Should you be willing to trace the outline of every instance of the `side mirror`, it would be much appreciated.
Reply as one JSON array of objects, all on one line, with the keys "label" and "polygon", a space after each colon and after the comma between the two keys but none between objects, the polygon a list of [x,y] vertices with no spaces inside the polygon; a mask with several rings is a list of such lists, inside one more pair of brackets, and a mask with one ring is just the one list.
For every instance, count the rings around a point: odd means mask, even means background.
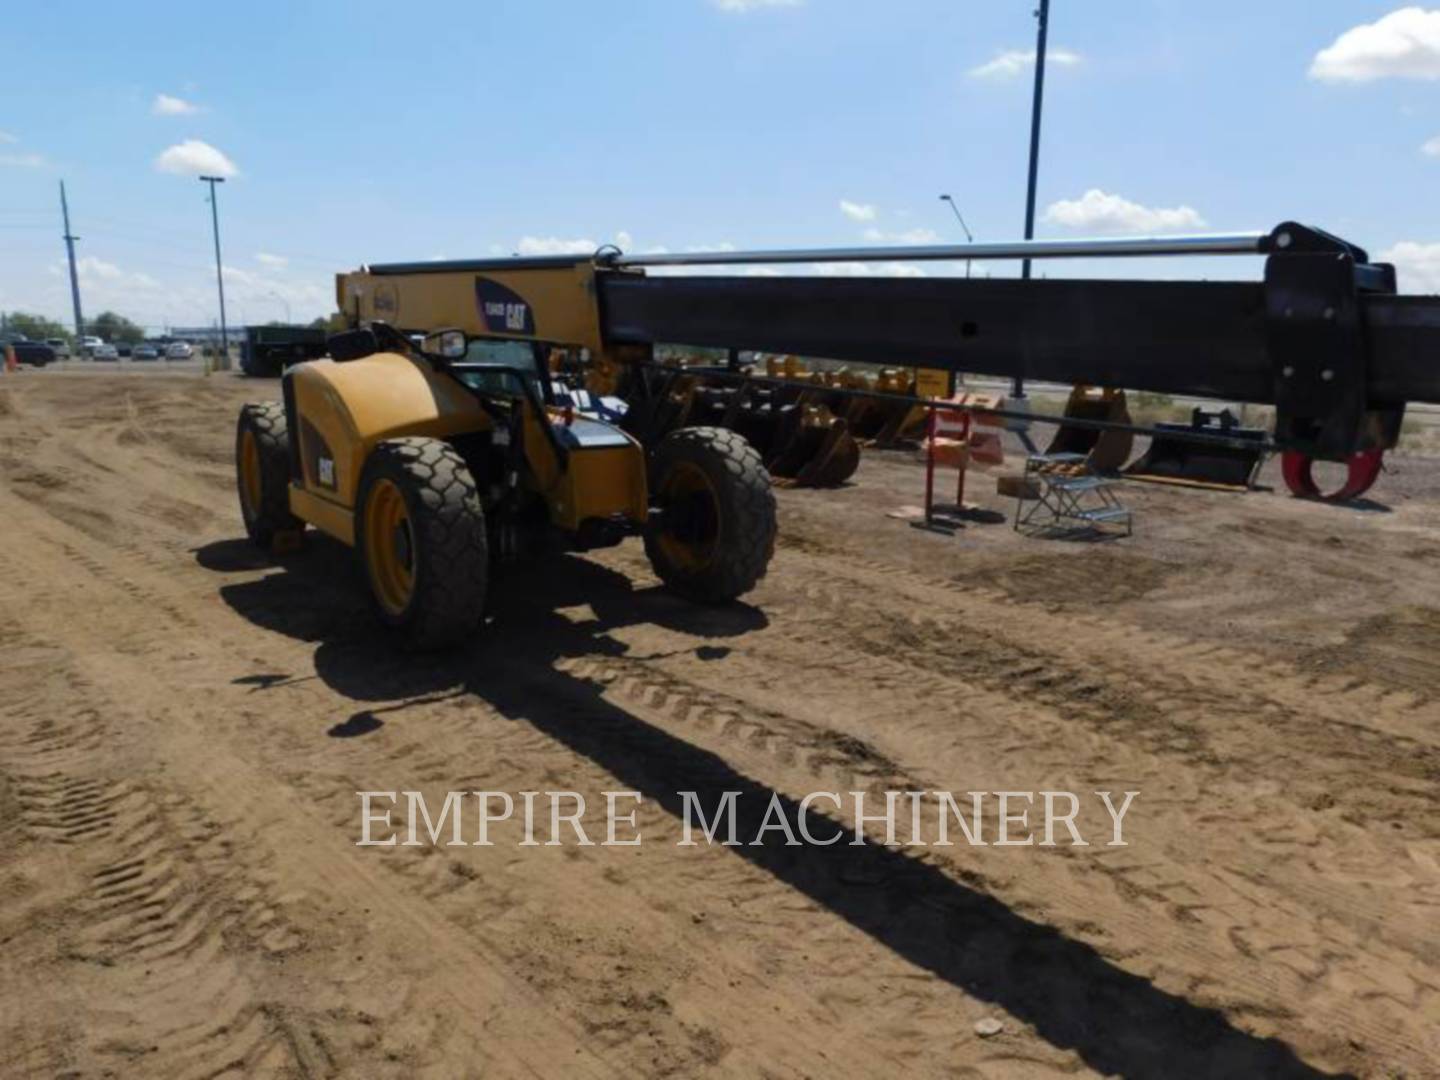
[{"label": "side mirror", "polygon": [[360,359],[373,354],[379,351],[379,345],[375,332],[367,327],[333,334],[327,339],[328,351],[332,359],[339,362]]},{"label": "side mirror", "polygon": [[467,352],[468,345],[465,333],[457,329],[442,329],[425,335],[421,348],[424,353],[450,360],[463,359]]}]

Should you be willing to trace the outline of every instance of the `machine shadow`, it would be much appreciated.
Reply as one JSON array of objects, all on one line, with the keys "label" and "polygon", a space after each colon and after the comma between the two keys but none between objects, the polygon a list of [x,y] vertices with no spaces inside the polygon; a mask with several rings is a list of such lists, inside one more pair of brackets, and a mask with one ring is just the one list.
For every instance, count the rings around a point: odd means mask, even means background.
[{"label": "machine shadow", "polygon": [[[693,793],[707,814],[714,814],[728,792],[735,792],[737,845],[726,849],[829,911],[906,961],[1013,1016],[1055,1047],[1072,1050],[1101,1073],[1146,1078],[1333,1076],[1306,1065],[1284,1041],[1256,1036],[1235,1027],[1220,1011],[1195,1004],[1119,967],[1086,944],[1022,915],[932,863],[877,843],[787,846],[775,830],[761,832],[773,797],[794,829],[800,817],[798,802],[736,769],[721,756],[670,733],[604,697],[604,686],[555,669],[563,657],[632,654],[609,631],[643,619],[716,641],[765,626],[763,613],[744,605],[715,609],[695,608],[657,589],[634,589],[624,576],[581,558],[567,558],[500,570],[487,642],[441,656],[404,656],[377,630],[363,602],[363,584],[336,555],[346,549],[325,542],[287,560],[282,571],[253,582],[222,586],[221,595],[237,612],[261,626],[317,642],[315,673],[333,690],[360,703],[412,698],[389,707],[366,707],[328,733],[342,739],[380,728],[379,712],[401,712],[409,704],[469,693],[514,722],[527,724],[588,759],[679,821],[685,813],[682,792]],[[812,810],[805,816],[812,835],[822,839],[846,831],[843,822]],[[199,561],[221,568],[225,551],[210,551]],[[312,604],[334,605],[329,612],[296,610]],[[565,613],[586,604],[594,618]],[[692,649],[719,653],[723,646],[708,644]]]},{"label": "machine shadow", "polygon": [[[695,605],[659,586],[637,587],[626,575],[581,557],[569,555],[503,563],[495,568],[491,581],[485,629],[473,644],[439,655],[412,655],[399,651],[376,622],[370,610],[366,584],[350,549],[326,536],[310,532],[301,551],[277,558],[259,552],[243,540],[218,541],[193,550],[198,564],[214,573],[248,573],[268,567],[277,571],[259,578],[220,585],[220,598],[250,622],[301,640],[321,643],[337,674],[353,667],[366,676],[357,682],[340,675],[342,693],[366,700],[387,700],[455,684],[454,666],[487,652],[489,640],[504,641],[507,654],[513,634],[527,635],[552,624],[565,627],[566,656],[597,655],[616,651],[609,631],[625,625],[648,624],[707,639],[731,637],[764,628],[769,622],[759,609],[742,601],[716,606]],[[580,609],[572,619],[556,615],[565,609]],[[714,645],[696,651],[713,655]]]}]

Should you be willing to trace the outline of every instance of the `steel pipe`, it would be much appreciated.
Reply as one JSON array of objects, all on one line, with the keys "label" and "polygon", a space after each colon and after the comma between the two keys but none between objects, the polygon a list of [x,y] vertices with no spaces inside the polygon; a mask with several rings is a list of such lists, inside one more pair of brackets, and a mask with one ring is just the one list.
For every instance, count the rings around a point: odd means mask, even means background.
[{"label": "steel pipe", "polygon": [[1259,255],[1267,253],[1269,233],[1250,232],[1185,236],[1043,240],[964,244],[699,252],[626,255],[621,253],[609,256],[601,254],[598,261],[607,266],[633,267],[907,261],[947,261],[1085,257],[1192,255]]}]

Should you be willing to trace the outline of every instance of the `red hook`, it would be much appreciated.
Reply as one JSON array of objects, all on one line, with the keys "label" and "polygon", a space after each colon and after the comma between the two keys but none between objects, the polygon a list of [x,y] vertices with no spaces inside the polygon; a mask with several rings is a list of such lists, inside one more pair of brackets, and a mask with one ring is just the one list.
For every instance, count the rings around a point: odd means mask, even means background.
[{"label": "red hook", "polygon": [[1331,502],[1344,502],[1358,497],[1368,491],[1378,477],[1382,467],[1384,450],[1380,448],[1358,451],[1347,459],[1347,477],[1345,482],[1336,492],[1321,494],[1312,475],[1313,458],[1300,452],[1286,451],[1282,453],[1282,476],[1292,494],[1298,497]]}]

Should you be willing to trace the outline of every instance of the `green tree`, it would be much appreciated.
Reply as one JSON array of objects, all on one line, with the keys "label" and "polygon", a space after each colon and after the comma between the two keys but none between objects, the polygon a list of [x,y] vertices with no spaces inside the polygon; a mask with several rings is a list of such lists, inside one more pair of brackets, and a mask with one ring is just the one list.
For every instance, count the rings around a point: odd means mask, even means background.
[{"label": "green tree", "polygon": [[8,332],[22,334],[30,340],[42,341],[48,338],[62,338],[69,342],[73,335],[59,322],[42,316],[20,312],[7,313],[4,319],[5,326]]},{"label": "green tree", "polygon": [[108,342],[133,344],[142,341],[145,336],[143,328],[124,317],[111,311],[106,311],[90,321],[90,332]]},{"label": "green tree", "polygon": [[336,312],[327,317],[318,317],[309,324],[309,328],[323,329],[330,333],[338,333],[348,328],[348,320],[342,313]]}]

